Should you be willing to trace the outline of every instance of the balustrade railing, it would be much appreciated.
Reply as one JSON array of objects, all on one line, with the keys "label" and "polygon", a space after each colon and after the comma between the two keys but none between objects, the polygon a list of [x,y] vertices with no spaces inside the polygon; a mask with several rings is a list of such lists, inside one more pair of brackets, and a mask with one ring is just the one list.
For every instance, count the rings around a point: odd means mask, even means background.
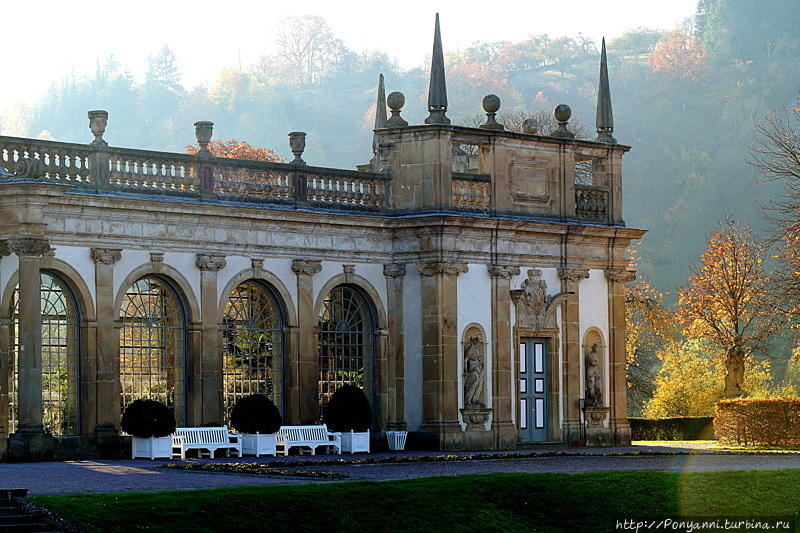
[{"label": "balustrade railing", "polygon": [[608,190],[606,187],[589,185],[575,185],[576,205],[576,215],[579,219],[586,220],[605,220],[608,215]]},{"label": "balustrade railing", "polygon": [[348,207],[356,209],[376,210],[384,207],[386,188],[385,183],[389,178],[381,174],[368,172],[337,170],[314,167],[308,167],[306,171],[307,197],[310,203],[322,206],[341,207]]},{"label": "balustrade railing", "polygon": [[180,154],[153,152],[128,149],[108,149],[108,188],[136,192],[163,194],[189,194],[196,193],[199,189],[199,184],[194,172],[195,158],[185,154]]},{"label": "balustrade railing", "polygon": [[93,150],[85,145],[14,137],[0,136],[0,165],[18,177],[41,179],[47,181],[83,186],[88,185],[92,179],[92,172],[90,168],[89,157]]},{"label": "balustrade railing", "polygon": [[486,174],[474,174],[458,173],[454,172],[452,175],[451,186],[451,203],[454,209],[475,212],[485,212],[489,210],[490,206],[490,190],[491,176]]}]

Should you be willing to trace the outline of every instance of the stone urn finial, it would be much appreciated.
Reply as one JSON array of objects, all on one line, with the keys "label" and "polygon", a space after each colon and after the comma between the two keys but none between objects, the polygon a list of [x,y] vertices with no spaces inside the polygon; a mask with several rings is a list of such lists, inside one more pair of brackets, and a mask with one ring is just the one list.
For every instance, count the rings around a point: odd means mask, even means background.
[{"label": "stone urn finial", "polygon": [[306,163],[301,157],[304,151],[306,144],[306,132],[290,132],[288,135],[290,148],[295,158],[289,164],[302,165],[306,165]]},{"label": "stone urn finial", "polygon": [[97,146],[108,146],[108,143],[102,138],[107,125],[108,117],[108,112],[105,110],[93,110],[88,112],[89,124],[89,128],[96,138],[89,144]]},{"label": "stone urn finial", "polygon": [[210,121],[199,121],[194,123],[195,129],[195,133],[199,147],[199,153],[204,154],[208,154],[209,152],[208,145],[212,137],[214,123]]},{"label": "stone urn finial", "polygon": [[571,115],[571,108],[565,104],[558,104],[554,110],[553,115],[560,126],[549,135],[553,137],[566,138],[570,139],[575,138],[575,134],[568,130],[567,126]]}]

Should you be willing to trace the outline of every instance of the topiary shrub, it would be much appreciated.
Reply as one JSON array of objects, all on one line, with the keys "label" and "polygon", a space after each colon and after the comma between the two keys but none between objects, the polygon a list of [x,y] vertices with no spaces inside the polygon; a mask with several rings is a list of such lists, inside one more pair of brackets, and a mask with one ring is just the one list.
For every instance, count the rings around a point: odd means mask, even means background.
[{"label": "topiary shrub", "polygon": [[724,444],[740,445],[795,446],[800,445],[800,436],[797,432],[797,428],[800,424],[800,399],[792,398],[788,399],[744,399],[724,400],[716,403],[714,418],[715,433],[719,441]]},{"label": "topiary shrub", "polygon": [[123,431],[136,437],[142,438],[167,436],[174,432],[176,425],[174,414],[166,405],[158,401],[150,399],[139,399],[131,403],[124,411],[121,422],[121,426]]},{"label": "topiary shrub", "polygon": [[324,410],[323,420],[329,431],[338,432],[349,431],[364,432],[369,430],[372,422],[372,410],[368,399],[363,390],[356,386],[348,384],[341,387],[334,392]]},{"label": "topiary shrub", "polygon": [[230,423],[239,433],[250,434],[260,433],[261,434],[271,434],[277,432],[282,424],[282,418],[279,410],[271,400],[262,394],[255,394],[244,397],[237,401],[231,412]]}]

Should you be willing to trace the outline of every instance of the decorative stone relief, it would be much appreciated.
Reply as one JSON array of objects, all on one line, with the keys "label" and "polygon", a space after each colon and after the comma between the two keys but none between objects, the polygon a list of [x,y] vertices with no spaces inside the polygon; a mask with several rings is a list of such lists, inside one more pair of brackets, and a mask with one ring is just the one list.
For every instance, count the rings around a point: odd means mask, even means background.
[{"label": "decorative stone relief", "polygon": [[385,277],[390,278],[400,278],[406,276],[406,268],[405,264],[395,263],[389,264],[384,264],[383,272]]},{"label": "decorative stone relief", "polygon": [[7,240],[9,250],[19,256],[41,256],[50,250],[50,245],[46,240],[33,238],[17,238]]},{"label": "decorative stone relief", "polygon": [[346,283],[350,283],[355,273],[355,264],[343,264],[342,267],[345,280]]},{"label": "decorative stone relief", "polygon": [[251,266],[254,272],[254,277],[259,278],[262,276],[264,259],[258,258],[251,258]]},{"label": "decorative stone relief", "polygon": [[34,158],[28,158],[26,157],[15,162],[13,172],[15,176],[20,178],[37,179],[44,177],[47,171],[47,167],[40,159]]},{"label": "decorative stone relief", "polygon": [[547,286],[545,281],[541,279],[542,271],[538,269],[531,269],[527,271],[528,279],[523,282],[520,289],[511,291],[511,296],[516,308],[518,326],[535,330],[543,329],[545,324],[547,307],[551,299],[547,296]]},{"label": "decorative stone relief", "polygon": [[151,264],[151,268],[154,273],[160,273],[163,262],[164,257],[164,253],[155,252],[151,252],[150,255]]},{"label": "decorative stone relief", "polygon": [[226,260],[224,256],[220,255],[197,254],[196,261],[196,266],[202,271],[218,271],[226,267]]},{"label": "decorative stone relief", "polygon": [[91,251],[91,258],[94,263],[97,264],[113,265],[121,259],[121,249],[114,249],[92,248]]},{"label": "decorative stone relief", "polygon": [[448,262],[432,262],[428,263],[420,263],[416,265],[421,276],[430,277],[438,275],[457,276],[461,273],[465,273],[468,272],[468,267],[466,263]]},{"label": "decorative stone relief", "polygon": [[593,406],[602,406],[603,402],[602,385],[602,376],[599,364],[601,354],[598,351],[600,346],[595,342],[585,356],[585,397],[588,405]]},{"label": "decorative stone relief", "polygon": [[292,263],[292,269],[296,274],[313,275],[320,272],[322,270],[321,261],[313,260],[295,259]]}]

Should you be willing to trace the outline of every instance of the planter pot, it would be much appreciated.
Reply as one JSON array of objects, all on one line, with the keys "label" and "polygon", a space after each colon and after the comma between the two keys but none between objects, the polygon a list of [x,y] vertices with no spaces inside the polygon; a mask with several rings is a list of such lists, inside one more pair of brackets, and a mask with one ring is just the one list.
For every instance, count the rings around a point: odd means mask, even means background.
[{"label": "planter pot", "polygon": [[386,435],[388,444],[390,450],[399,451],[403,450],[406,442],[407,435],[407,431],[386,431]]},{"label": "planter pot", "polygon": [[341,432],[341,436],[342,452],[356,453],[361,452],[369,453],[370,449],[370,435],[369,431],[365,432],[358,432],[351,431],[347,432]]},{"label": "planter pot", "polygon": [[163,458],[170,459],[172,456],[172,436],[143,438],[132,436],[132,458],[150,458],[148,459]]},{"label": "planter pot", "polygon": [[243,455],[252,455],[259,457],[262,455],[267,455],[276,456],[276,434],[263,434],[257,433],[255,434],[240,434]]}]

